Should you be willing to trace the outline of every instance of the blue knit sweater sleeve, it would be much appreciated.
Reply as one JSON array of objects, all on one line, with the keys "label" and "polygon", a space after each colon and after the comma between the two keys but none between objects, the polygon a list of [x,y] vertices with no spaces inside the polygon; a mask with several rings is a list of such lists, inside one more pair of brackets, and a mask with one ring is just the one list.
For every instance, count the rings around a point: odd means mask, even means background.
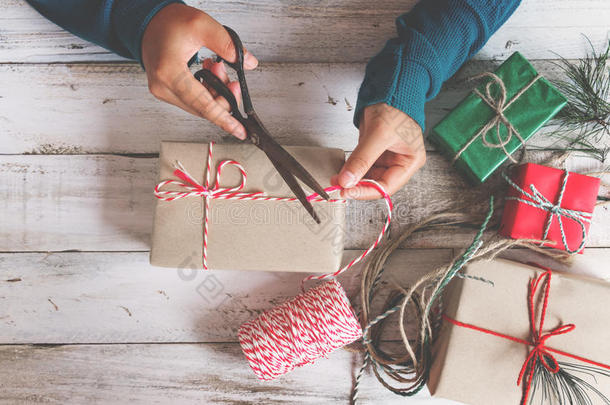
[{"label": "blue knit sweater sleeve", "polygon": [[183,2],[179,0],[26,0],[36,9],[47,18],[76,35],[108,49],[122,56],[138,60],[141,64],[141,42],[144,31],[151,19],[157,12],[170,3]]},{"label": "blue knit sweater sleeve", "polygon": [[424,104],[438,94],[443,83],[450,77],[487,42],[488,38],[503,24],[519,5],[520,0],[422,0],[411,11],[399,17],[396,21],[398,36],[389,40],[381,52],[368,63],[364,80],[359,91],[357,104],[354,117],[354,124],[358,127],[362,110],[365,106],[383,102],[404,112],[411,117],[424,129]]}]

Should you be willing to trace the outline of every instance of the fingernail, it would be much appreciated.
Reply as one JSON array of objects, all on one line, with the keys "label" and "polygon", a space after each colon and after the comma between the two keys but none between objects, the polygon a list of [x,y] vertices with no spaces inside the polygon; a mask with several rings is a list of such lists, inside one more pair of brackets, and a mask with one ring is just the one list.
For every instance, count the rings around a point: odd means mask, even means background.
[{"label": "fingernail", "polygon": [[253,69],[257,66],[258,62],[254,55],[248,51],[247,51],[245,55],[244,56],[244,67],[248,69]]},{"label": "fingernail", "polygon": [[344,170],[340,175],[339,181],[340,185],[344,188],[350,188],[356,185],[357,180],[355,175],[351,172],[348,170]]},{"label": "fingernail", "polygon": [[235,129],[232,134],[238,138],[242,140],[245,140],[247,135],[245,129],[242,127],[238,127],[240,128]]}]

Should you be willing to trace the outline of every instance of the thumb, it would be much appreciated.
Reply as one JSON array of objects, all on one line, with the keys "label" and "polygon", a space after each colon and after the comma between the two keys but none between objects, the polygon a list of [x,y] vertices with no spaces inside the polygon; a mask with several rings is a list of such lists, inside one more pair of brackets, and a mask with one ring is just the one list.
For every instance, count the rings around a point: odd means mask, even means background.
[{"label": "thumb", "polygon": [[[203,31],[204,45],[219,56],[224,59],[230,62],[235,62],[236,58],[236,52],[234,44],[230,35],[224,27],[210,16],[209,16],[209,21],[204,27]],[[244,68],[249,69],[254,69],[258,65],[258,61],[253,54],[248,51],[244,48]]]},{"label": "thumb", "polygon": [[344,188],[350,188],[355,186],[369,170],[380,156],[386,150],[387,145],[375,136],[367,136],[360,139],[359,143],[346,162],[340,172],[337,179],[338,184]]}]

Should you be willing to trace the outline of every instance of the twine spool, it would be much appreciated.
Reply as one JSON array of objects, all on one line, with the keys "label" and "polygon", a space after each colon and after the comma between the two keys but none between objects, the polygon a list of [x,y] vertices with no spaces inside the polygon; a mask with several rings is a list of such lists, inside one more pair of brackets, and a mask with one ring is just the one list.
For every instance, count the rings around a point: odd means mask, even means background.
[{"label": "twine spool", "polygon": [[262,313],[259,317],[242,325],[239,330],[239,338],[242,349],[252,369],[260,380],[272,380],[298,367],[314,362],[317,358],[325,356],[333,351],[362,338],[362,330],[344,290],[336,280],[332,280],[311,289],[267,312]]},{"label": "twine spool", "polygon": [[239,331],[239,338],[242,349],[255,374],[262,380],[271,380],[294,369],[307,364],[361,338],[362,330],[344,290],[334,277],[346,271],[369,255],[378,245],[387,231],[391,221],[392,201],[382,185],[371,179],[363,179],[357,185],[372,187],[379,191],[386,203],[387,215],[384,226],[376,239],[367,250],[334,273],[306,277],[303,281],[328,279],[331,280],[305,292],[273,309],[263,313],[257,318],[242,325]]}]

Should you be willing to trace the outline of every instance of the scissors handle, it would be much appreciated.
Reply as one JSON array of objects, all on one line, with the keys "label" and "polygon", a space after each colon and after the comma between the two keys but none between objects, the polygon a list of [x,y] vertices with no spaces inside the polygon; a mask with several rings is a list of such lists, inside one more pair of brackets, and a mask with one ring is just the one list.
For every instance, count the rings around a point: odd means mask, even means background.
[{"label": "scissors handle", "polygon": [[244,49],[240,37],[232,28],[223,25],[223,26],[229,34],[233,42],[236,54],[236,58],[235,62],[230,62],[220,57],[216,58],[220,61],[223,61],[233,69],[236,71],[240,85],[244,110],[247,115],[249,115],[254,112],[254,110],[249,93],[245,76],[245,71],[243,66],[244,60]]},{"label": "scissors handle", "polygon": [[219,95],[226,99],[230,106],[230,113],[243,124],[247,118],[242,116],[238,106],[238,103],[235,97],[229,88],[225,85],[226,84],[208,69],[201,69],[194,74],[195,78],[199,81],[210,87],[216,91],[218,95]]}]

